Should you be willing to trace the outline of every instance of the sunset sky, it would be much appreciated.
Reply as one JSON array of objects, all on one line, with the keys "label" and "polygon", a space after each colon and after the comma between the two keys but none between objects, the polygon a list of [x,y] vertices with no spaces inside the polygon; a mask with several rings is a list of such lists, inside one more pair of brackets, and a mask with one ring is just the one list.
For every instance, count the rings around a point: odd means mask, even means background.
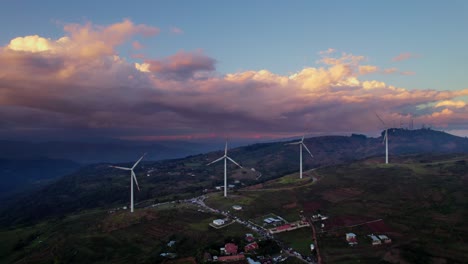
[{"label": "sunset sky", "polygon": [[1,3],[0,15],[0,139],[34,140],[111,138],[144,140],[205,138],[218,137],[272,139],[304,134],[313,135],[363,133],[376,137],[383,127],[375,115],[376,111],[391,126],[406,126],[413,117],[415,129],[424,124],[459,135],[468,135],[468,1],[56,1],[28,1],[18,0]]}]

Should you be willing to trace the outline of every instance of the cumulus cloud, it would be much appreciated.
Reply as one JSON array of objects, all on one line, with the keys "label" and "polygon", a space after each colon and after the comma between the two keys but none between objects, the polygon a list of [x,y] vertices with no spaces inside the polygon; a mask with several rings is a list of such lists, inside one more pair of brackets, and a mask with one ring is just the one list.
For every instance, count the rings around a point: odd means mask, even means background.
[{"label": "cumulus cloud", "polygon": [[[0,126],[0,135],[35,135],[42,133],[50,136],[67,134],[71,137],[87,134],[125,138],[183,137],[193,135],[229,134],[233,136],[265,135],[273,137],[301,134],[307,129],[324,133],[332,131],[363,132],[374,131],[378,122],[375,118],[374,111],[381,113],[385,118],[396,119],[411,116],[422,122],[462,128],[467,123],[466,106],[459,98],[468,95],[468,89],[448,91],[409,89],[394,86],[378,80],[360,80],[361,75],[379,70],[377,66],[360,64],[366,60],[363,56],[329,50],[320,53],[319,66],[307,67],[288,75],[276,74],[267,70],[249,71],[222,74],[215,71],[216,60],[201,51],[181,51],[161,59],[144,58],[139,62],[131,62],[116,52],[116,47],[127,42],[132,44],[134,35],[157,35],[157,28],[144,25],[136,25],[128,20],[108,26],[98,26],[90,24],[65,26],[65,36],[56,40],[38,36],[16,38],[0,50],[0,117],[4,126]],[[433,105],[422,109],[420,105]]]},{"label": "cumulus cloud", "polygon": [[166,58],[159,60],[147,60],[146,63],[149,64],[149,70],[154,73],[158,75],[159,77],[169,79],[184,80],[196,77],[196,74],[202,72],[210,72],[215,70],[215,65],[216,61],[214,59],[207,56],[201,51],[189,52],[181,51]]},{"label": "cumulus cloud", "polygon": [[359,66],[359,73],[362,75],[373,73],[378,71],[379,70],[377,66],[369,65],[361,65],[363,66]]},{"label": "cumulus cloud", "polygon": [[436,103],[435,107],[448,107],[463,108],[467,105],[466,104],[464,101],[456,101],[447,100],[443,101]]}]

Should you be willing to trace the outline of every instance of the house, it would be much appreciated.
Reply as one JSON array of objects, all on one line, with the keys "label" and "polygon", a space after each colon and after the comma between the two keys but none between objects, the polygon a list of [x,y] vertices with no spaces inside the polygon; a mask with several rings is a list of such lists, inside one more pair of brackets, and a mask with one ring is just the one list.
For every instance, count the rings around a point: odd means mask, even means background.
[{"label": "house", "polygon": [[381,245],[381,240],[376,236],[372,234],[368,236],[370,237],[372,241],[372,245]]},{"label": "house", "polygon": [[243,255],[235,255],[231,256],[221,256],[216,259],[220,262],[232,262],[236,261],[245,260],[245,256]]},{"label": "house", "polygon": [[353,233],[346,233],[346,239],[349,245],[352,246],[359,244],[357,242],[357,238],[355,234]]},{"label": "house", "polygon": [[225,250],[226,254],[230,254],[233,255],[237,254],[238,250],[238,246],[236,244],[232,243],[227,243],[225,246]]},{"label": "house", "polygon": [[249,243],[254,241],[255,239],[253,235],[249,233],[245,235],[246,242],[247,240]]},{"label": "house", "polygon": [[255,250],[259,248],[259,246],[256,242],[252,242],[254,243],[251,243],[245,246],[244,248],[244,252],[247,252]]},{"label": "house", "polygon": [[175,245],[176,241],[174,240],[172,240],[168,243],[167,244],[168,247],[173,247],[171,246]]},{"label": "house", "polygon": [[226,222],[222,219],[215,219],[214,221],[213,219],[213,224],[217,225],[218,226],[224,225],[225,223]]},{"label": "house", "polygon": [[386,244],[388,244],[392,242],[392,241],[388,236],[384,235],[378,235],[379,239],[381,240]]}]

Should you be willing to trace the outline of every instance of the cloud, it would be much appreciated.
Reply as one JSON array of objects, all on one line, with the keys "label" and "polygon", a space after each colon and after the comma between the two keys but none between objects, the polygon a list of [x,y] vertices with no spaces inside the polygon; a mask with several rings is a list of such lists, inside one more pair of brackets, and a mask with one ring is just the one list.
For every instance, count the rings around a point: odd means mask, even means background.
[{"label": "cloud", "polygon": [[159,60],[147,60],[145,63],[149,65],[149,71],[154,73],[161,78],[169,79],[184,80],[192,78],[195,78],[197,73],[204,72],[210,72],[215,70],[215,66],[216,60],[204,55],[202,51],[198,51],[190,52],[181,51],[173,55]]},{"label": "cloud", "polygon": [[361,65],[363,66],[359,66],[359,73],[362,75],[373,73],[378,71],[379,70],[377,66],[367,65]]},{"label": "cloud", "polygon": [[132,47],[136,50],[140,50],[144,48],[144,47],[140,42],[136,41],[135,41],[132,43]]},{"label": "cloud", "polygon": [[467,105],[466,104],[464,101],[456,101],[447,100],[443,101],[436,103],[435,107],[448,107],[463,108]]},{"label": "cloud", "polygon": [[408,75],[415,75],[416,73],[412,71],[401,71],[397,68],[393,68],[395,67],[391,68],[388,68],[381,71],[381,73],[386,74],[391,74]]},{"label": "cloud", "polygon": [[408,52],[404,53],[402,53],[397,56],[393,58],[392,57],[392,61],[394,61],[394,62],[407,60],[412,58],[416,58],[420,57],[419,55],[410,53]]},{"label": "cloud", "polygon": [[379,80],[360,80],[364,74],[383,71],[377,66],[361,64],[366,60],[363,56],[329,50],[320,54],[319,64],[314,67],[307,67],[288,75],[276,74],[266,69],[255,71],[243,71],[223,74],[216,71],[216,60],[201,51],[180,51],[175,54],[159,59],[138,56],[139,62],[129,61],[117,52],[117,46],[134,42],[134,37],[153,35],[159,32],[156,28],[144,25],[135,25],[131,21],[125,20],[112,25],[100,26],[90,24],[66,26],[64,36],[55,40],[39,36],[16,38],[0,49],[0,133],[3,138],[18,136],[25,138],[66,136],[71,138],[89,136],[128,138],[181,138],[193,136],[215,135],[280,137],[307,132],[327,133],[332,131],[363,132],[375,131],[379,123],[374,114],[376,110],[387,120],[414,117],[416,122],[431,123],[455,129],[466,129],[468,122],[467,107],[460,98],[468,94],[468,89],[448,91],[413,89],[397,87]]},{"label": "cloud", "polygon": [[183,30],[177,27],[171,27],[170,30],[170,32],[174,34],[179,35],[184,33]]}]

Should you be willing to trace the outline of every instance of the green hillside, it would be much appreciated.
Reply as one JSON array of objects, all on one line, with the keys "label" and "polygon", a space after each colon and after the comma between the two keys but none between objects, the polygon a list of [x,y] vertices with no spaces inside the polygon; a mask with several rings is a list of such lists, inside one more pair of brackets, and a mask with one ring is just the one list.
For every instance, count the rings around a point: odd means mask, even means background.
[{"label": "green hillside", "polygon": [[[323,230],[317,222],[318,244],[324,263],[467,263],[468,228],[464,221],[468,218],[468,156],[446,155],[442,156],[414,155],[397,158],[398,164],[381,165],[381,158],[372,158],[361,161],[307,171],[304,179],[300,180],[296,173],[233,191],[227,199],[219,193],[211,193],[205,204],[223,211],[230,211],[234,216],[262,224],[262,219],[270,215],[278,215],[291,222],[299,219],[300,213],[309,218],[318,212],[329,217],[324,223]],[[164,259],[159,255],[167,251],[175,252],[179,258],[192,257],[201,261],[205,252],[216,253],[225,242],[234,241],[241,243],[244,233],[252,233],[250,229],[236,223],[219,230],[207,225],[221,215],[203,211],[189,203],[170,203],[160,207],[139,209],[132,215],[125,211],[93,210],[65,216],[59,219],[44,221],[31,226],[3,229],[0,233],[3,242],[0,251],[0,258],[4,264],[22,261],[26,263],[130,263],[161,263]],[[287,246],[291,246],[301,252],[307,251],[312,232],[309,227],[276,236]],[[366,235],[380,231],[393,239],[390,245],[372,246]],[[346,232],[353,232],[358,235],[359,246],[348,247],[344,237]],[[169,249],[166,244],[172,240],[177,241],[175,248]],[[231,205],[241,205],[243,210],[233,211]]]}]

